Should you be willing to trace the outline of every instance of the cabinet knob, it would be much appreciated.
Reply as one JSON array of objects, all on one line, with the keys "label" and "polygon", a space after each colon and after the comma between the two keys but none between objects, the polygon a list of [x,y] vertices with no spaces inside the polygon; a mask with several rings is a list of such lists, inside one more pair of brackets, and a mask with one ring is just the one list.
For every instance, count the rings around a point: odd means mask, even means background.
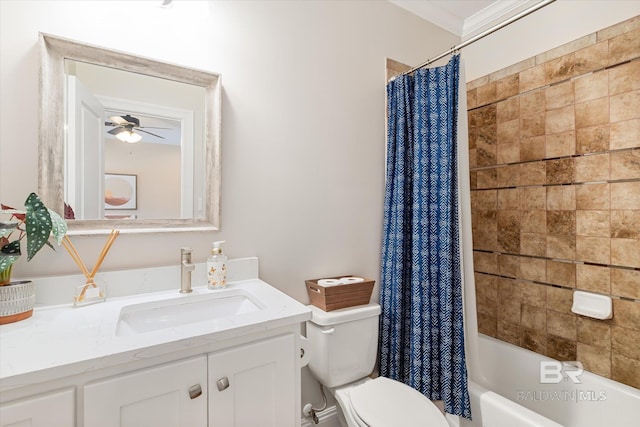
[{"label": "cabinet knob", "polygon": [[201,395],[202,395],[202,389],[199,383],[195,385],[191,386],[188,391],[189,393],[190,399],[195,399]]},{"label": "cabinet knob", "polygon": [[219,391],[222,391],[228,388],[230,384],[229,385],[229,381],[227,377],[222,377],[224,378],[219,379],[216,384]]}]

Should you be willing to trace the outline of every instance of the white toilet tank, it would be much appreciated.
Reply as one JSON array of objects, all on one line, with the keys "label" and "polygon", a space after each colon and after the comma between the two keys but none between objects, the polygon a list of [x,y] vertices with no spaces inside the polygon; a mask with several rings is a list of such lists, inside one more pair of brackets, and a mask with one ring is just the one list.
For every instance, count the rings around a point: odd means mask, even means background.
[{"label": "white toilet tank", "polygon": [[375,365],[378,342],[379,315],[381,311],[379,304],[369,304],[350,308],[326,312],[314,306],[309,306],[312,311],[312,319],[306,322],[308,340],[311,342],[311,357],[308,365],[313,375],[326,387],[337,387],[365,377],[371,373]]}]

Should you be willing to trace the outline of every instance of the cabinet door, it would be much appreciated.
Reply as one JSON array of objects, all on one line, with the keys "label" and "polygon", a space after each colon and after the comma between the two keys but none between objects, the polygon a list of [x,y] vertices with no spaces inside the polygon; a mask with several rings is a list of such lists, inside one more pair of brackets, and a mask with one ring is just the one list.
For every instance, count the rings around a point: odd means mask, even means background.
[{"label": "cabinet door", "polygon": [[75,416],[74,393],[73,389],[67,389],[56,392],[45,394],[7,403],[0,406],[0,426],[5,427],[71,427],[75,426]]},{"label": "cabinet door", "polygon": [[292,334],[258,342],[215,353],[209,354],[209,427],[244,427],[248,426],[265,427],[287,427],[296,425],[296,416],[299,422],[298,411],[295,397],[296,387],[294,338]]},{"label": "cabinet door", "polygon": [[[207,426],[207,398],[206,355],[195,358],[176,362],[115,377],[90,384],[84,388],[84,426],[89,427],[203,427]],[[197,395],[198,385],[201,390],[201,395]]]}]

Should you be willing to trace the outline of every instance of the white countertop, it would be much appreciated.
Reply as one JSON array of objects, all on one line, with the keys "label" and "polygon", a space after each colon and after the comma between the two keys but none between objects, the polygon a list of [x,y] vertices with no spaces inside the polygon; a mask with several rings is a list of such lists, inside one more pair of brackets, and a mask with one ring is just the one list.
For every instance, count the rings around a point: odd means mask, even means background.
[{"label": "white countertop", "polygon": [[131,296],[112,298],[104,302],[76,308],[69,304],[35,309],[32,318],[15,323],[0,326],[0,390],[4,390],[100,369],[107,367],[205,345],[252,333],[300,323],[312,318],[308,308],[270,285],[258,279],[251,279],[230,283],[225,290],[210,291],[205,287],[194,288],[193,292],[185,297],[213,292],[222,293],[236,289],[243,289],[251,293],[263,305],[264,309],[230,319],[218,319],[126,336],[116,336],[116,328],[121,308],[128,305],[181,297],[177,289]]}]

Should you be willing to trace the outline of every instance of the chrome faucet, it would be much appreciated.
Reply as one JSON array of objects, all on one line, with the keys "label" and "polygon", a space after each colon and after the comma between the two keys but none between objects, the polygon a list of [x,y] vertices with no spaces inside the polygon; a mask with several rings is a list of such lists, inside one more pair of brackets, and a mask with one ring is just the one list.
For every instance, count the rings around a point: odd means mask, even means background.
[{"label": "chrome faucet", "polygon": [[192,248],[181,248],[181,284],[180,293],[188,293],[192,292],[191,277],[191,272],[195,270],[195,265],[191,261]]}]

